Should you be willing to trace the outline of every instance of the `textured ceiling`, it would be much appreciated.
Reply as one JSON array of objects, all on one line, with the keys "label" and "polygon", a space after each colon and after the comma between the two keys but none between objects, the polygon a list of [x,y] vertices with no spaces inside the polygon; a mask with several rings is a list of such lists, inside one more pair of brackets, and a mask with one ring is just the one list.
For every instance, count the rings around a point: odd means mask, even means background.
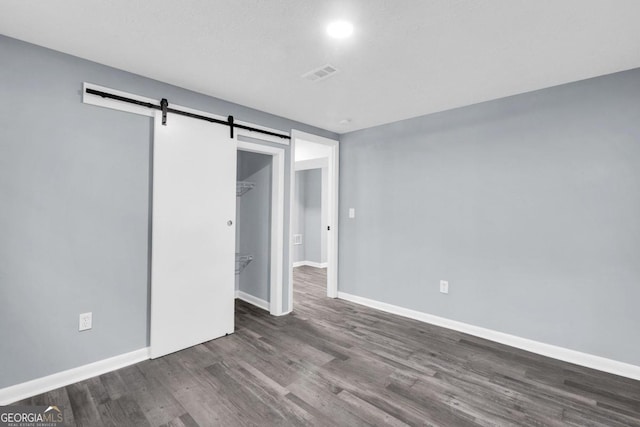
[{"label": "textured ceiling", "polygon": [[[295,0],[177,1],[173,0],[0,0],[0,33],[207,94],[341,133],[640,66],[640,0],[349,0],[341,1]],[[355,34],[348,40],[329,39],[325,34],[325,25],[336,17],[353,21]],[[325,80],[313,82],[300,78],[303,73],[328,63],[338,67],[339,73]]]}]

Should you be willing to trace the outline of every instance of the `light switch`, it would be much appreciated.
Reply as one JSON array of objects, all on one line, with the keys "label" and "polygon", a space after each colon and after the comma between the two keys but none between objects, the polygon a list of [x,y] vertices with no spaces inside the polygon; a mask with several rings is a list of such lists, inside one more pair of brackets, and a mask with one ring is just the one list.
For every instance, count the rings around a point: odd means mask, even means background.
[{"label": "light switch", "polygon": [[349,218],[351,219],[355,218],[355,208],[349,208]]}]

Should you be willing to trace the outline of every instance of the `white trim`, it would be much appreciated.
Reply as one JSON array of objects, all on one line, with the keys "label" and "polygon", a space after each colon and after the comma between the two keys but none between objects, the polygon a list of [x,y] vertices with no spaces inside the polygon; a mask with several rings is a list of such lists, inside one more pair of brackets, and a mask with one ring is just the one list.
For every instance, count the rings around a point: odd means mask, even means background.
[{"label": "white trim", "polygon": [[289,204],[289,257],[288,261],[289,265],[288,272],[288,311],[293,311],[293,305],[293,257],[295,252],[293,235],[294,231],[294,219],[295,211],[294,213],[295,197],[295,178],[296,174],[295,165],[295,142],[297,131],[292,129],[292,135],[290,153],[290,161],[289,165],[290,169]]},{"label": "white trim", "polygon": [[323,157],[325,158],[309,159],[310,160],[295,161],[295,170],[297,171],[313,169],[320,169],[328,167],[329,159],[328,157]]},{"label": "white trim", "polygon": [[82,381],[109,372],[144,361],[149,359],[149,348],[143,348],[138,350],[112,357],[36,379],[4,388],[0,390],[0,405],[6,405],[62,387]]},{"label": "white trim", "polygon": [[[288,146],[290,145],[290,139],[282,138],[278,136],[273,136],[265,134],[253,132],[249,130],[234,128],[238,139],[245,138],[249,143],[252,140],[258,140]],[[254,128],[289,136],[289,132],[278,129],[271,128],[253,123],[240,120],[237,120],[233,123],[242,125],[249,126]],[[224,118],[225,121],[228,118]]]},{"label": "white trim", "polygon": [[328,264],[327,262],[323,263],[320,263],[312,261],[298,261],[293,263],[293,267],[308,266],[316,268],[327,268]]},{"label": "white trim", "polygon": [[[290,194],[290,237],[293,231],[294,207],[295,159],[295,140],[300,139],[325,145],[331,147],[327,169],[329,186],[329,214],[327,220],[331,229],[327,234],[327,296],[331,298],[338,298],[338,236],[339,230],[338,226],[339,212],[339,141],[311,134],[294,129],[291,133]],[[292,255],[294,251],[292,236],[289,242],[290,251],[289,284],[289,309],[293,310],[293,266]]]},{"label": "white trim", "polygon": [[338,291],[338,298],[390,313],[475,336],[559,360],[640,381],[640,366],[630,364],[582,352],[540,342],[493,330],[437,316],[390,304]]},{"label": "white trim", "polygon": [[[159,105],[160,100],[129,93],[91,83],[85,82],[83,84],[82,97],[83,103],[141,115],[153,118],[156,110],[141,106],[98,96],[86,93],[86,89],[89,88],[141,101]],[[261,134],[242,129],[235,129],[237,135],[246,137],[263,139],[270,142],[285,145],[290,145],[289,140],[279,137]],[[171,108],[174,108],[204,116],[226,121],[227,117],[222,116],[176,104],[170,104]],[[235,120],[236,124],[248,126],[267,131],[285,135],[289,135],[288,132],[239,120]]]},{"label": "white trim", "polygon": [[292,313],[292,310],[290,310],[285,312],[284,312],[278,315],[279,316],[285,316]]},{"label": "white trim", "polygon": [[255,306],[264,310],[269,311],[270,307],[269,302],[239,290],[236,290],[236,298],[244,301]]},{"label": "white trim", "polygon": [[155,117],[155,110],[150,108],[115,100],[108,98],[103,98],[97,95],[89,94],[86,91],[88,88],[138,100],[144,102],[159,104],[159,101],[154,99],[132,94],[114,89],[86,82],[83,83],[82,98],[83,103],[136,114],[151,117]]},{"label": "white trim", "polygon": [[271,246],[270,250],[271,256],[270,279],[270,297],[269,310],[272,315],[278,316],[283,314],[283,276],[284,254],[284,199],[285,151],[283,148],[277,147],[239,140],[237,143],[237,150],[246,151],[270,155],[272,156],[272,173],[271,228]]}]

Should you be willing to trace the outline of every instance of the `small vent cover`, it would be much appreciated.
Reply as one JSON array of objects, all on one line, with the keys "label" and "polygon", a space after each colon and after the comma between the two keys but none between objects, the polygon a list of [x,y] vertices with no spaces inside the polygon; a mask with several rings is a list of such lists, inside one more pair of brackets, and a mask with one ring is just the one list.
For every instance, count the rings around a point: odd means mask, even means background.
[{"label": "small vent cover", "polygon": [[327,78],[337,73],[338,69],[330,64],[326,64],[316,69],[310,71],[302,75],[302,78],[312,81],[316,82]]}]

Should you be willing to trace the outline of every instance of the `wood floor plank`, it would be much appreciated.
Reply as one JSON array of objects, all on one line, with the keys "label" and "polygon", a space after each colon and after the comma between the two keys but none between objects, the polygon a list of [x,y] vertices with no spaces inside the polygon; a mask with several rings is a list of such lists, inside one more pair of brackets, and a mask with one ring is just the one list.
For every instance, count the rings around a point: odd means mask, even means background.
[{"label": "wood floor plank", "polygon": [[116,372],[111,372],[101,375],[100,379],[110,399],[113,400],[117,399],[122,396],[127,394],[127,387],[120,376],[119,372],[115,371]]},{"label": "wood floor plank", "polygon": [[127,367],[122,369],[121,377],[129,389],[130,395],[138,404],[150,424],[155,426],[165,424],[187,412],[163,383],[155,377],[151,376],[145,376],[144,372],[145,366],[153,361],[146,361],[139,364]]},{"label": "wood floor plank", "polygon": [[397,419],[391,415],[363,400],[346,390],[343,390],[338,393],[338,397],[346,402],[349,406],[357,409],[357,413],[370,425],[388,426],[397,427],[407,426],[409,425]]},{"label": "wood floor plank", "polygon": [[101,416],[89,390],[88,382],[82,382],[67,386],[66,388],[68,395],[76,426],[83,427],[85,426],[90,427],[98,427],[104,425]]},{"label": "wood floor plank", "polygon": [[[188,415],[200,426],[251,425],[244,422],[243,415],[237,413],[222,402],[221,395],[225,390],[215,390],[204,380],[197,381],[192,385],[182,388],[174,394],[176,398],[186,410]],[[183,415],[179,416],[180,420],[172,420],[173,424],[180,423],[184,423]]]},{"label": "wood floor plank", "polygon": [[109,400],[99,405],[98,409],[102,420],[105,426],[112,426],[116,427],[123,426],[141,426],[139,427],[151,426],[136,401],[127,395],[114,400]]},{"label": "wood floor plank", "polygon": [[[309,378],[297,381],[289,386],[293,395],[305,403],[305,408],[313,408],[317,420],[330,419],[337,425],[344,426],[367,426],[366,421],[357,415],[357,408],[349,406],[345,401],[340,399],[330,388],[323,387],[316,384]],[[336,389],[336,391],[341,391],[341,389]]]}]

